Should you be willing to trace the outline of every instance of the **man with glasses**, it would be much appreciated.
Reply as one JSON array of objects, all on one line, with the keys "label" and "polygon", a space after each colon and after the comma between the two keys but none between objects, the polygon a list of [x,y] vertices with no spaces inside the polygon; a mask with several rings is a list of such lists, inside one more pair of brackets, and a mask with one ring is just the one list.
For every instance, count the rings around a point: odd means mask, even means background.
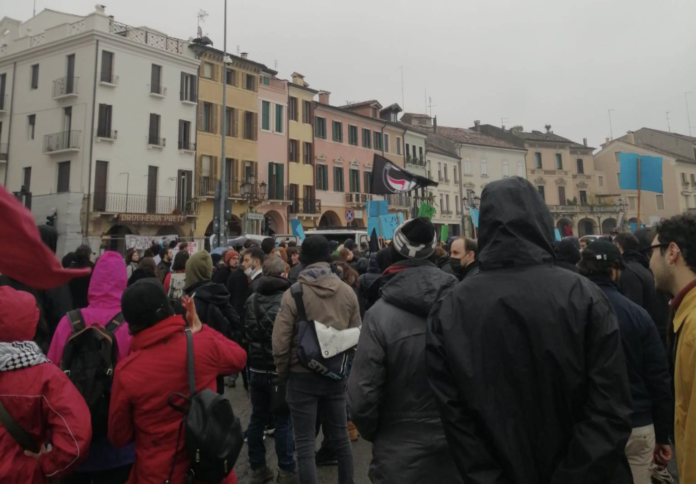
[{"label": "man with glasses", "polygon": [[675,398],[676,403],[674,437],[680,478],[680,483],[696,482],[696,396],[694,392],[696,388],[696,214],[683,214],[664,220],[656,228],[656,236],[653,242],[650,266],[655,278],[657,290],[661,290],[673,295],[671,306],[673,317],[671,328],[668,332],[668,338],[670,342],[670,356],[673,363]]}]

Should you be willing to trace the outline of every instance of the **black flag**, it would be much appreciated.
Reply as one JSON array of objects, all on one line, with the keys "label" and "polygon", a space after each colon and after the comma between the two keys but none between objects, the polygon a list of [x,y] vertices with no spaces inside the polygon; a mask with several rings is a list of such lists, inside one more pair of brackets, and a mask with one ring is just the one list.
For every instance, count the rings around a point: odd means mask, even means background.
[{"label": "black flag", "polygon": [[383,195],[388,195],[408,192],[429,186],[436,186],[439,184],[425,177],[413,174],[398,166],[382,156],[375,154],[372,175],[371,190],[370,194]]}]

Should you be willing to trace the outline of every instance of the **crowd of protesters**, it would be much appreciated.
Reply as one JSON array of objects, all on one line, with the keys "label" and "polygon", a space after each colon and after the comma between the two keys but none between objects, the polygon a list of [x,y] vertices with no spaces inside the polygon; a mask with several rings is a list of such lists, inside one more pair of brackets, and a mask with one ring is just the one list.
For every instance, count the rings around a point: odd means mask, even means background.
[{"label": "crowd of protesters", "polygon": [[[251,472],[248,483],[317,484],[317,466],[335,465],[339,484],[356,482],[351,442],[361,438],[373,443],[368,476],[372,483],[451,483],[496,484],[673,482],[668,466],[674,459],[681,483],[696,483],[696,269],[696,214],[682,214],[633,233],[555,240],[553,218],[538,192],[525,180],[515,177],[489,184],[482,193],[478,240],[459,236],[444,244],[429,218],[415,217],[398,226],[392,239],[374,250],[361,240],[332,241],[314,234],[299,242],[249,241],[243,246],[190,253],[186,243],[153,244],[147,251],[104,252],[97,259],[86,244],[54,262],[58,235],[53,227],[27,228],[22,210],[13,206],[8,223],[17,223],[28,247],[38,243],[49,281],[36,282],[42,272],[25,278],[15,259],[0,257],[0,397],[0,483],[195,483],[199,449],[189,449],[195,396],[245,391],[251,401],[251,417],[243,436]],[[278,469],[270,468],[264,440],[273,437]],[[225,473],[216,482],[237,483],[234,471],[225,460]]]}]

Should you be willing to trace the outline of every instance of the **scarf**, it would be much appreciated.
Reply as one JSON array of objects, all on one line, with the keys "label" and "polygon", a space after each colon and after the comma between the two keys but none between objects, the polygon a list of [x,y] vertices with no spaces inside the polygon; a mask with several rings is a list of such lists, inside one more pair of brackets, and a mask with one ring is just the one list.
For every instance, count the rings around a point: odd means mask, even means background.
[{"label": "scarf", "polygon": [[35,366],[41,364],[50,362],[42,352],[37,344],[31,341],[25,341],[23,342],[16,342],[10,343],[4,342],[0,342],[0,371],[11,371]]}]

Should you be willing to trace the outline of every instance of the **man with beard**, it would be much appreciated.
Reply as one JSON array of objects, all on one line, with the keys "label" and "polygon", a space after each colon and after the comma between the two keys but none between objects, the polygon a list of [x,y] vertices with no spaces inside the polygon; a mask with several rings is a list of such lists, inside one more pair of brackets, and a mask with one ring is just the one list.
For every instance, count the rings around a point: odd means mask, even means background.
[{"label": "man with beard", "polygon": [[553,217],[534,185],[516,176],[488,184],[482,193],[479,234],[480,273],[459,283],[442,301],[440,310],[431,312],[426,345],[426,366],[454,461],[467,484],[544,484],[629,483],[633,481],[624,450],[632,429],[632,402],[617,320],[603,292],[589,280],[555,265]]},{"label": "man with beard", "polygon": [[668,336],[671,346],[669,351],[673,365],[675,405],[674,442],[676,451],[680,482],[687,483],[696,482],[696,392],[696,215],[689,213],[663,220],[656,228],[656,236],[651,247],[650,267],[654,276],[657,290],[669,293],[674,296],[670,305],[673,317]]}]

